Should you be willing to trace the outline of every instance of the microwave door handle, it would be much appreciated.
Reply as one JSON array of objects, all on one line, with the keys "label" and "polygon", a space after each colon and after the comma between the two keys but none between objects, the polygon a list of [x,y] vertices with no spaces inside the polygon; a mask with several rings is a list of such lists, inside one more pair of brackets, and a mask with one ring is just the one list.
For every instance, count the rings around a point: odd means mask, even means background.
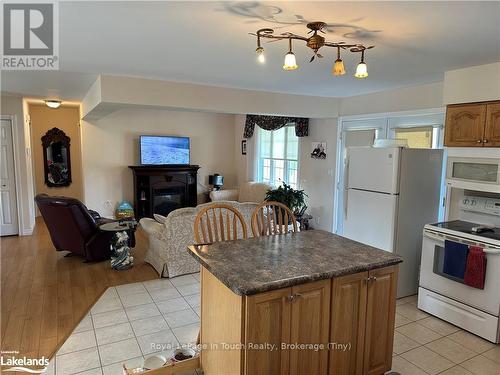
[{"label": "microwave door handle", "polygon": [[478,246],[482,247],[484,252],[487,254],[500,255],[500,247],[489,245],[485,246],[476,242],[467,240],[453,236],[453,235],[440,236],[429,232],[425,232],[425,236],[429,238],[437,241],[442,242],[446,239],[467,245]]}]

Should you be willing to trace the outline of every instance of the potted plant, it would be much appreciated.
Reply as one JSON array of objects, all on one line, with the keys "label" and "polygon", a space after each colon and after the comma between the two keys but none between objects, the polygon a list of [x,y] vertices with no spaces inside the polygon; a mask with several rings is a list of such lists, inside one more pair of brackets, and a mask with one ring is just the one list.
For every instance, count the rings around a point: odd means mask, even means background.
[{"label": "potted plant", "polygon": [[303,209],[305,205],[305,199],[308,195],[302,190],[297,190],[288,185],[283,181],[282,185],[275,189],[269,190],[266,194],[266,201],[276,201],[285,204],[297,217]]}]

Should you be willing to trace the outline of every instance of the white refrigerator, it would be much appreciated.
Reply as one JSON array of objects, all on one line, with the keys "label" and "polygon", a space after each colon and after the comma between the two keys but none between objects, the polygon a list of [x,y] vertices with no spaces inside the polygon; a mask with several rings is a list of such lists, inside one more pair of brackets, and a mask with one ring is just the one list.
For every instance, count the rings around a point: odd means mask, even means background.
[{"label": "white refrigerator", "polygon": [[398,297],[417,294],[423,228],[425,224],[437,221],[439,211],[443,154],[443,150],[425,149],[353,147],[347,149],[347,159],[346,190],[344,200],[344,211],[343,236],[401,256],[404,262],[400,264],[398,286]]}]

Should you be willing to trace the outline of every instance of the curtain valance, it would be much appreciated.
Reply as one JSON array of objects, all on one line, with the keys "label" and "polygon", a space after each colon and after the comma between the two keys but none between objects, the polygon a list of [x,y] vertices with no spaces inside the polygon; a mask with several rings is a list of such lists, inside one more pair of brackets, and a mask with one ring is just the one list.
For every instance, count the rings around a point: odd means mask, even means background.
[{"label": "curtain valance", "polygon": [[295,132],[297,137],[303,137],[308,136],[308,128],[309,120],[308,118],[292,117],[279,116],[259,115],[247,115],[246,118],[244,133],[244,138],[252,138],[254,131],[256,125],[265,130],[269,130],[270,131],[279,129],[289,124],[295,124]]}]

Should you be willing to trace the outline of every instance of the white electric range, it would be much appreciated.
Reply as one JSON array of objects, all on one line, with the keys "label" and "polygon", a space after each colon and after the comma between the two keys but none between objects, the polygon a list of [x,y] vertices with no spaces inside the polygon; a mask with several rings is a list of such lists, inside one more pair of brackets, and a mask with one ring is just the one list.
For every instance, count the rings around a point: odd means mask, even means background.
[{"label": "white electric range", "polygon": [[[420,309],[495,343],[500,343],[500,198],[465,196],[460,203],[460,220],[425,225],[424,229],[419,286],[418,305]],[[445,240],[482,247],[487,259],[486,273],[484,289],[478,289],[465,285],[463,280],[443,273],[444,255],[444,244]],[[467,221],[474,218],[475,222]]]}]

